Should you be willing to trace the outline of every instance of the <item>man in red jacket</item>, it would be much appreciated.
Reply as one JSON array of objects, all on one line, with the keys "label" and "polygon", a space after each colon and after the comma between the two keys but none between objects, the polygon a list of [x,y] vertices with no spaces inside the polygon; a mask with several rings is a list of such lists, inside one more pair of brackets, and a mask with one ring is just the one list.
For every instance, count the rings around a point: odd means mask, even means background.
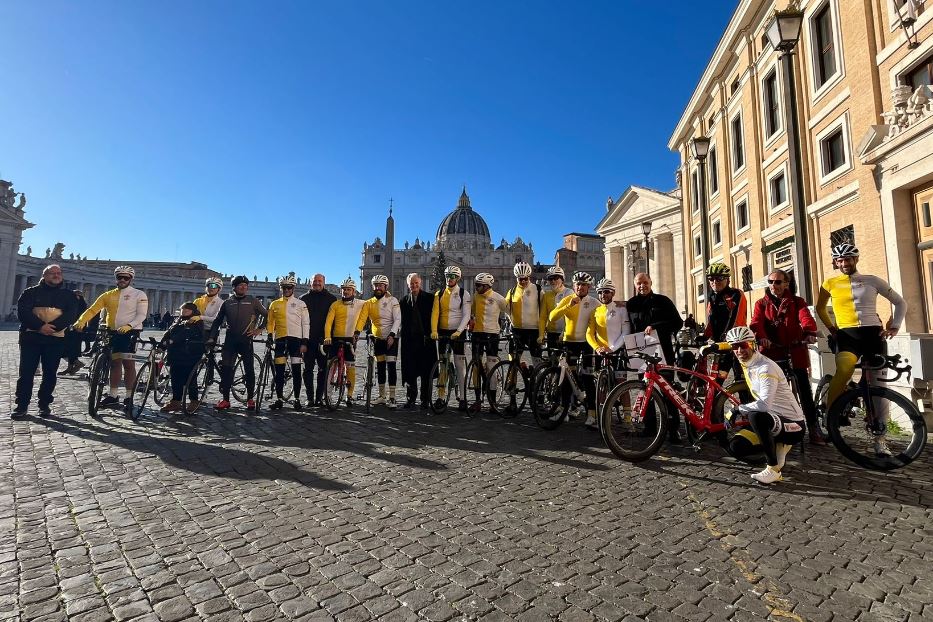
[{"label": "man in red jacket", "polygon": [[774,270],[768,277],[768,287],[764,297],[756,302],[750,326],[757,338],[763,354],[773,360],[790,360],[795,374],[799,400],[807,422],[811,444],[826,445],[816,421],[816,413],[809,376],[810,363],[807,345],[816,341],[817,325],[804,299],[790,293],[788,274],[781,270]]}]

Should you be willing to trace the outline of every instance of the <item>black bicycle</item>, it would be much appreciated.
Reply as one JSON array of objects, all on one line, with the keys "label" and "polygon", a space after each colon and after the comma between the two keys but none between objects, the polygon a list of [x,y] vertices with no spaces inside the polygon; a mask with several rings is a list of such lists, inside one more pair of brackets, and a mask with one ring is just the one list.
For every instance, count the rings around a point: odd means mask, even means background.
[{"label": "black bicycle", "polygon": [[111,359],[112,352],[111,347],[111,339],[114,332],[101,323],[97,332],[97,337],[91,351],[91,360],[88,370],[88,378],[89,386],[87,398],[88,410],[89,415],[93,417],[98,416],[101,402],[109,386]]},{"label": "black bicycle", "polygon": [[514,417],[522,411],[530,395],[533,382],[532,370],[521,359],[524,349],[514,333],[508,334],[510,357],[499,361],[490,371],[487,377],[487,386],[495,388],[495,399],[491,400],[490,405],[493,412],[508,418]]},{"label": "black bicycle", "polygon": [[[151,336],[147,341],[142,342],[143,347],[148,349],[148,353],[140,360],[144,361],[137,372],[136,381],[133,388],[129,411],[129,415],[134,421],[139,419],[144,409],[149,396],[152,395],[156,403],[161,406],[165,404],[171,394],[171,380],[168,366],[165,357],[165,349]],[[183,404],[183,412],[186,412],[187,404]]]}]

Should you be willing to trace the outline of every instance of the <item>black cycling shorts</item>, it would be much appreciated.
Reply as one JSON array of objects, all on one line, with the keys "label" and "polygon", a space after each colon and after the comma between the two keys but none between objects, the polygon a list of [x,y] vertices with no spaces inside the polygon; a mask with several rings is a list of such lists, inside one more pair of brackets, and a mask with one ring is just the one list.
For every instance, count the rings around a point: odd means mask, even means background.
[{"label": "black cycling shorts", "polygon": [[354,351],[351,347],[353,339],[351,338],[338,338],[334,337],[328,351],[328,357],[333,358],[337,357],[340,343],[347,344],[344,348],[344,361],[351,362],[355,361],[355,356]]},{"label": "black cycling shorts", "polygon": [[472,332],[472,346],[474,354],[498,357],[499,336],[498,333],[494,333]]},{"label": "black cycling shorts", "polygon": [[397,357],[399,347],[397,338],[393,340],[392,346],[389,347],[386,339],[376,338],[374,346],[374,356],[384,356]]},{"label": "black cycling shorts", "polygon": [[522,350],[530,352],[531,356],[536,357],[541,357],[542,348],[538,341],[538,329],[523,329],[513,328],[513,333],[515,341],[519,344]]},{"label": "black cycling shorts", "polygon": [[456,331],[444,329],[439,329],[438,332],[439,339],[438,340],[442,354],[445,344],[445,340],[450,341],[453,353],[456,355],[465,355],[465,341],[462,333],[457,339],[452,339],[451,335]]},{"label": "black cycling shorts", "polygon": [[126,354],[134,354],[136,350],[137,341],[140,334],[139,330],[132,330],[125,333],[113,333],[110,344],[112,355],[112,359],[124,359]]},{"label": "black cycling shorts", "polygon": [[279,358],[286,357],[300,360],[303,357],[300,351],[301,341],[298,337],[285,337],[274,340],[274,357]]},{"label": "black cycling shorts", "polygon": [[878,326],[847,328],[838,330],[835,336],[836,346],[836,352],[850,352],[862,357],[869,357],[886,354],[886,342],[881,336],[882,327]]}]

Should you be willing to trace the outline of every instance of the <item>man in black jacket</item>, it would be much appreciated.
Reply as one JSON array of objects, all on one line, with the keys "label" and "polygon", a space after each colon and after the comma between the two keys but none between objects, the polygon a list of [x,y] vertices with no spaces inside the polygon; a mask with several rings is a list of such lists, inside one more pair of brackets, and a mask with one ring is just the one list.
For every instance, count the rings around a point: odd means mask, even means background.
[{"label": "man in black jacket", "polygon": [[[307,305],[310,320],[309,341],[307,350],[304,355],[304,366],[303,379],[308,400],[307,406],[323,406],[327,360],[326,354],[322,354],[319,349],[324,339],[324,324],[331,304],[337,300],[336,296],[325,289],[325,278],[323,274],[314,274],[309,291],[299,298]],[[317,392],[313,391],[315,372],[317,366]]]},{"label": "man in black jacket", "polygon": [[65,328],[77,321],[79,314],[77,300],[73,291],[64,288],[62,271],[60,265],[52,264],[43,269],[43,278],[38,285],[24,289],[17,302],[18,317],[21,324],[19,336],[20,352],[19,375],[16,387],[16,405],[11,415],[13,419],[25,417],[31,399],[35,375],[41,362],[42,378],[38,394],[39,413],[43,418],[51,415],[50,407],[57,378],[56,374],[63,354],[65,342]]},{"label": "man in black jacket", "polygon": [[430,403],[432,391],[432,381],[430,373],[437,356],[434,343],[430,338],[431,317],[434,297],[431,293],[422,291],[421,287],[422,281],[418,273],[412,273],[407,276],[407,282],[410,292],[401,299],[401,327],[400,331],[401,345],[402,382],[407,386],[407,408],[413,407],[419,394],[417,382],[421,378],[420,397],[421,409],[427,409]]}]

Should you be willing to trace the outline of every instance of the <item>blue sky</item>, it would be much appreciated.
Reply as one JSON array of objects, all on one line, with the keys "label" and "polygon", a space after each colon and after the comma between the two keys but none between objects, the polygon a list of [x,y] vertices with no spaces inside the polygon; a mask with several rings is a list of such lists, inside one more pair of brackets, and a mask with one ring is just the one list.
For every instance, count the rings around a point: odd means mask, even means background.
[{"label": "blue sky", "polygon": [[534,245],[537,260],[548,263],[566,231],[591,231],[604,213],[607,195],[619,196],[630,184],[673,189],[676,160],[665,145],[734,9],[735,0],[700,2],[538,2],[224,1],[193,2],[4,2],[0,49],[5,89],[0,101],[0,176],[28,195],[27,217],[37,225],[23,236],[36,255],[59,240],[71,251],[92,257],[205,262],[222,272],[266,275],[323,272],[332,280],[358,269],[363,242],[383,234],[389,198],[395,198],[396,241],[434,239],[437,223],[455,206],[463,183],[496,240],[520,236]]}]

